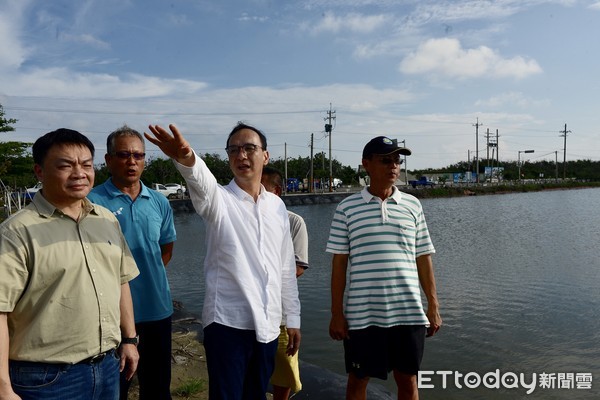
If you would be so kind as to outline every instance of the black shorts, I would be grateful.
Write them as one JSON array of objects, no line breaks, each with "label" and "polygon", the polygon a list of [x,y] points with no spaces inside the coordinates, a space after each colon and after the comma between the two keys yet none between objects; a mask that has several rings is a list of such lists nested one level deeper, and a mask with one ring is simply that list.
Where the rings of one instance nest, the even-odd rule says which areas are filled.
[{"label": "black shorts", "polygon": [[422,325],[400,325],[388,328],[372,326],[359,330],[349,330],[349,339],[344,339],[345,360],[346,372],[355,374],[358,378],[373,377],[386,380],[389,372],[393,370],[408,374],[414,375],[418,373],[423,356],[426,327]]}]

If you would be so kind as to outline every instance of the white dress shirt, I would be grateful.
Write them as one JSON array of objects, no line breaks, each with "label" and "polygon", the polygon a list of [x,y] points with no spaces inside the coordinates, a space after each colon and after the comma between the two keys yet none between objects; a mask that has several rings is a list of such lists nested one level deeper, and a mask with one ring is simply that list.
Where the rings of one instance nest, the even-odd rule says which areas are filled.
[{"label": "white dress shirt", "polygon": [[[205,284],[206,288],[202,318],[205,327],[214,322],[238,329],[255,330],[257,342],[268,343],[278,338],[282,323],[289,328],[300,328],[300,305],[295,273],[296,267],[287,211],[281,199],[263,188],[256,202],[232,180],[227,186],[220,186],[200,156],[196,155],[196,164],[192,167],[185,167],[175,161],[175,165],[187,182],[194,208],[206,223],[207,252],[204,265]],[[282,321],[282,311],[286,319]]]}]

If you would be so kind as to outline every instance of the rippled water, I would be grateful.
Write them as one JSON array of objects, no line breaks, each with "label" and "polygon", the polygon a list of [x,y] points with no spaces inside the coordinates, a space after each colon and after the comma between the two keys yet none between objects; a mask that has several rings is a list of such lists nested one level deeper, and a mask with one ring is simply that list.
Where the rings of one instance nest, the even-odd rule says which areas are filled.
[{"label": "rippled water", "polygon": [[[441,375],[431,376],[435,389],[421,389],[422,399],[511,399],[515,398],[566,399],[600,398],[600,263],[597,249],[600,242],[600,188],[426,200],[422,201],[437,252],[434,261],[444,326],[438,335],[427,340],[422,370],[441,371],[476,372],[481,376],[492,371],[523,373],[529,383],[533,374],[550,373],[592,373],[592,390],[536,388],[532,395],[525,395],[526,389],[456,388],[453,375],[448,378],[446,390],[441,388]],[[301,359],[344,374],[342,345],[328,338],[330,255],[324,252],[329,226],[335,205],[291,206],[293,211],[305,217],[310,237],[310,268],[299,281],[303,313]],[[202,267],[205,251],[203,223],[195,214],[176,214],[178,238],[172,263],[168,269],[174,298],[183,301],[188,310],[200,313],[203,292]],[[392,381],[385,384],[393,389]]]}]

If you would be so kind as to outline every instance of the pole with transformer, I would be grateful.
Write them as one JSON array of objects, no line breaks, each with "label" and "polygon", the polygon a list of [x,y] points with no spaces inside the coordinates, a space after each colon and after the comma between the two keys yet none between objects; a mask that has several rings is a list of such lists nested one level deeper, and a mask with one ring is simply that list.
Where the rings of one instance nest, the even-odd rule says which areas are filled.
[{"label": "pole with transformer", "polygon": [[325,127],[325,131],[329,136],[329,192],[333,192],[333,186],[332,165],[332,140],[331,135],[332,137],[333,121],[336,119],[335,114],[335,110],[332,110],[332,106],[330,102],[330,108],[327,112],[327,116],[325,119],[326,122]]}]

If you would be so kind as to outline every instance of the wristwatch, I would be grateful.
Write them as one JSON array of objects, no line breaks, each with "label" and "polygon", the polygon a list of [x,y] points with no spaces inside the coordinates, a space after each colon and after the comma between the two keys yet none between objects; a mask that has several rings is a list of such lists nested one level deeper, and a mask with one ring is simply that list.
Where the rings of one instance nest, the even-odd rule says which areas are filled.
[{"label": "wristwatch", "polygon": [[138,346],[139,342],[139,335],[136,335],[136,336],[132,338],[128,338],[122,337],[121,342],[121,344],[132,344],[136,346]]}]

